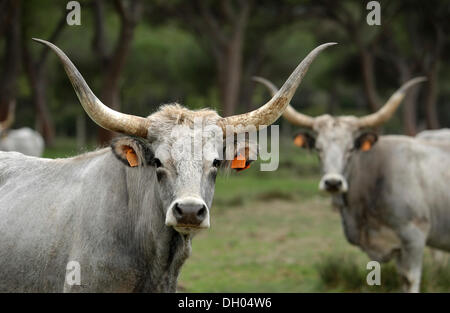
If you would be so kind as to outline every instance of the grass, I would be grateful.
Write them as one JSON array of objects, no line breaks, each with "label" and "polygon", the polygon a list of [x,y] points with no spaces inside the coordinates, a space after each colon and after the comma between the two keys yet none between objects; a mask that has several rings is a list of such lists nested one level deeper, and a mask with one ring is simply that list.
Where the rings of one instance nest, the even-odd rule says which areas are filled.
[{"label": "grass", "polygon": [[46,148],[43,154],[43,158],[64,158],[73,156],[82,153],[94,150],[96,146],[94,143],[90,143],[83,147],[77,147],[76,139],[72,138],[67,138],[63,137],[63,138],[60,137],[55,139],[54,145],[51,147],[46,147]]},{"label": "grass", "polygon": [[184,291],[195,292],[294,292],[316,291],[318,287],[319,277],[314,265],[320,260],[322,252],[343,250],[357,252],[344,241],[340,233],[338,215],[324,208],[325,199],[314,197],[302,203],[280,200],[256,201],[251,205],[240,205],[230,209],[218,206],[212,210],[212,229],[198,235],[193,241],[193,252],[181,274],[180,283]]},{"label": "grass", "polygon": [[273,175],[273,173],[267,175],[267,177],[254,177],[243,172],[229,177],[219,176],[216,183],[216,188],[214,206],[219,206],[223,207],[244,204],[250,205],[256,200],[269,200],[280,199],[293,201],[305,197],[311,197],[317,194],[317,187],[318,181],[317,177],[307,177],[301,180],[293,177],[287,178]]},{"label": "grass", "polygon": [[[349,244],[344,237],[339,214],[331,209],[330,199],[317,191],[319,167],[318,160],[314,155],[294,148],[286,143],[282,143],[279,169],[275,172],[260,172],[258,160],[250,169],[237,173],[233,172],[221,174],[217,179],[215,196],[211,214],[211,228],[198,234],[193,241],[192,255],[187,261],[182,270],[179,281],[179,290],[183,292],[396,292],[400,290],[400,283],[393,263],[382,265],[381,274],[382,286],[367,286],[366,281],[368,257],[356,247]],[[450,292],[450,268],[439,265],[432,261],[427,251],[423,274],[422,291]],[[46,157],[61,157],[73,155],[79,152],[73,140],[59,140],[55,147],[44,152]]]},{"label": "grass", "polygon": [[[317,264],[317,268],[322,290],[331,291],[371,292],[397,292],[401,291],[401,281],[398,275],[394,262],[381,265],[381,284],[378,286],[369,286],[364,283],[368,272],[360,263],[348,255],[330,255]],[[424,264],[422,273],[421,288],[422,292],[450,292],[450,266],[435,261],[431,257],[427,250],[424,259]]]}]

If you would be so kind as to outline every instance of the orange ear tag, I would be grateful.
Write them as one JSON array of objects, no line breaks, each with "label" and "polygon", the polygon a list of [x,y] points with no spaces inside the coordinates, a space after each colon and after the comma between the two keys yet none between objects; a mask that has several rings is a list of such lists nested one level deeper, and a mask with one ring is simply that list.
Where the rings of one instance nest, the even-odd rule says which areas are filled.
[{"label": "orange ear tag", "polygon": [[238,171],[240,171],[246,169],[250,167],[250,163],[246,164],[247,163],[245,157],[240,154],[238,154],[233,160],[231,166],[231,168],[235,169]]},{"label": "orange ear tag", "polygon": [[131,167],[135,167],[138,166],[138,159],[136,154],[134,150],[130,148],[128,148],[126,152],[126,157],[128,162]]},{"label": "orange ear tag", "polygon": [[235,170],[238,172],[242,171],[249,168],[251,164],[250,161],[245,167],[237,169]]},{"label": "orange ear tag", "polygon": [[367,141],[364,141],[361,147],[362,152],[363,151],[367,151],[371,149],[372,145],[370,141],[366,140]]},{"label": "orange ear tag", "polygon": [[246,161],[245,157],[240,154],[238,154],[233,160],[231,166],[231,168],[236,169],[244,169],[246,166]]},{"label": "orange ear tag", "polygon": [[294,141],[294,145],[298,146],[299,147],[303,147],[304,143],[304,141],[303,136],[299,135],[295,137]]}]

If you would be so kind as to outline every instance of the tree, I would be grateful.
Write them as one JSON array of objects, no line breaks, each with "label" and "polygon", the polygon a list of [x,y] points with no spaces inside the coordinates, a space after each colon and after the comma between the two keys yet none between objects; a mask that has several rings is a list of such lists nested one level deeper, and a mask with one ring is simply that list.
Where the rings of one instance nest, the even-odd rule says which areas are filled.
[{"label": "tree", "polygon": [[[55,135],[53,122],[47,105],[47,88],[48,84],[46,72],[46,66],[49,53],[49,48],[42,46],[41,51],[37,58],[30,53],[29,45],[33,44],[35,47],[32,49],[37,49],[37,44],[31,41],[29,20],[25,18],[22,24],[22,55],[25,72],[32,92],[32,102],[36,110],[38,123],[41,132],[48,147],[53,145]],[[55,43],[60,36],[66,24],[66,12],[64,7],[59,20],[52,31],[48,41]],[[24,9],[24,15],[29,17],[36,8],[34,7],[26,6]]]},{"label": "tree", "polygon": [[0,80],[0,120],[4,120],[7,116],[9,105],[16,97],[16,88],[20,65],[20,30],[21,2],[18,0],[10,0],[6,1],[3,1],[1,5],[0,33],[4,33],[5,37],[5,53],[2,61],[3,65]]},{"label": "tree", "polygon": [[[399,85],[416,75],[425,75],[429,78],[425,91],[425,107],[426,119],[428,128],[437,128],[439,124],[437,116],[436,106],[438,71],[444,39],[442,30],[447,23],[448,12],[442,2],[436,1],[412,1],[407,3],[391,4],[391,2],[383,2],[381,6],[382,10],[382,26],[368,26],[366,22],[365,3],[361,2],[355,5],[351,4],[328,0],[320,0],[311,5],[321,17],[325,17],[334,22],[343,29],[350,41],[357,49],[360,61],[361,76],[368,105],[371,111],[377,110],[381,104],[376,85],[376,70],[375,63],[377,59],[390,62],[395,70]],[[402,108],[404,132],[409,135],[415,135],[417,131],[418,91],[420,87],[416,87],[406,95]],[[420,11],[424,14],[413,14]]]},{"label": "tree", "polygon": [[[374,47],[379,44],[379,40],[383,34],[385,29],[385,25],[389,25],[400,10],[398,6],[392,9],[389,5],[382,5],[383,11],[382,15],[383,19],[383,28],[377,27],[373,32],[374,26],[369,30],[367,25],[365,12],[367,12],[365,7],[366,3],[362,1],[356,5],[357,10],[352,11],[352,6],[344,6],[342,2],[329,0],[320,0],[313,3],[312,9],[316,12],[311,16],[327,18],[335,23],[347,34],[348,42],[354,45],[357,49],[360,65],[361,76],[364,90],[369,109],[373,112],[377,110],[382,104],[377,91],[375,69],[375,62]],[[355,15],[355,11],[360,13]]]},{"label": "tree", "polygon": [[436,105],[439,88],[439,72],[442,61],[445,44],[449,43],[448,36],[444,35],[450,31],[448,20],[450,7],[442,2],[431,1],[420,2],[421,7],[420,12],[424,13],[424,22],[428,27],[422,27],[425,31],[422,35],[421,41],[425,43],[425,48],[427,52],[421,64],[422,68],[428,79],[427,86],[427,92],[424,100],[426,119],[426,126],[430,129],[436,129],[440,127]]},{"label": "tree", "polygon": [[[108,54],[105,30],[105,4],[103,0],[96,0],[93,2],[94,24],[95,34],[92,42],[92,46],[100,64],[102,76],[102,81],[100,95],[100,99],[108,106],[116,110],[120,110],[119,85],[120,76],[123,70],[133,37],[135,27],[140,19],[142,8],[141,1],[128,1],[128,4],[120,0],[115,0],[114,3],[115,10],[120,18],[120,33],[112,53]],[[114,134],[111,132],[99,127],[99,135],[98,139],[101,144],[108,143]]]},{"label": "tree", "polygon": [[[439,78],[438,73],[446,38],[443,33],[448,26],[447,18],[449,13],[448,8],[442,2],[430,0],[426,2],[420,1],[414,1],[403,7],[401,17],[396,20],[396,25],[390,25],[384,35],[386,46],[383,52],[379,51],[380,54],[386,56],[393,63],[399,74],[401,81],[411,78],[416,73],[421,73],[429,79],[424,86],[424,97],[422,101],[425,114],[426,127],[432,129],[439,128],[439,121],[436,106]],[[404,114],[405,132],[410,135],[415,135],[417,128],[418,97],[416,88],[405,98]],[[414,12],[422,12],[419,16]]]},{"label": "tree", "polygon": [[[294,8],[299,5],[288,1],[276,1],[236,0],[212,1],[195,0],[191,1],[167,1],[157,4],[153,11],[154,15],[148,14],[150,19],[155,19],[156,23],[161,22],[159,15],[172,17],[181,22],[182,27],[190,30],[205,46],[206,50],[210,52],[215,61],[219,94],[222,107],[222,115],[227,116],[235,114],[238,109],[238,104],[242,98],[247,105],[240,109],[249,109],[253,88],[251,78],[258,70],[264,58],[264,41],[266,37],[261,35],[277,29],[291,22],[296,14]],[[254,32],[257,36],[248,36]],[[246,51],[248,56],[246,60]]]},{"label": "tree", "polygon": [[183,22],[183,25],[187,27],[207,45],[207,49],[211,52],[215,60],[220,98],[222,105],[224,117],[234,114],[239,98],[241,81],[243,69],[243,46],[246,29],[248,24],[249,16],[253,4],[253,0],[223,1],[210,1],[194,0],[194,1],[170,3],[161,5],[168,15],[175,16]]}]

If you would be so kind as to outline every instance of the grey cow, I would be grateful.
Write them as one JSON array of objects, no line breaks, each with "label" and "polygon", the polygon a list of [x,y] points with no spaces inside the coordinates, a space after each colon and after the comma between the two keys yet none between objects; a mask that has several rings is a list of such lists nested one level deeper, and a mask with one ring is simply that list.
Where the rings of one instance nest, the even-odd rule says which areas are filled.
[{"label": "grey cow", "polygon": [[26,155],[39,157],[42,155],[44,148],[44,140],[40,134],[36,131],[30,128],[26,127],[21,128],[17,129],[10,129],[10,128],[14,121],[15,111],[15,102],[11,102],[9,107],[8,114],[7,118],[2,122],[0,122],[0,151],[14,151],[22,153]]},{"label": "grey cow", "polygon": [[442,128],[444,129],[429,130],[425,130],[421,132],[416,135],[416,138],[430,140],[446,140],[449,144],[450,142],[450,129],[448,128]]},{"label": "grey cow", "polygon": [[[425,130],[418,133],[415,137],[422,140],[434,141],[438,141],[443,144],[446,144],[450,146],[450,128],[443,128],[441,129]],[[441,250],[434,249],[430,249],[431,255],[433,259],[439,264],[444,265],[448,264],[450,256],[450,254]]]},{"label": "grey cow", "polygon": [[[305,132],[299,133],[295,140],[297,145],[315,150],[320,157],[323,175],[319,185],[320,189],[329,192],[332,196],[333,204],[339,209],[346,238],[351,243],[360,247],[373,260],[385,262],[393,258],[397,261],[397,268],[404,282],[404,290],[410,292],[419,292],[423,252],[425,245],[443,250],[450,251],[450,194],[447,189],[450,178],[450,146],[437,142],[422,140],[405,136],[380,136],[363,130],[383,124],[393,115],[404,97],[408,88],[425,79],[417,78],[406,83],[394,93],[384,106],[377,112],[364,117],[323,115],[314,118],[300,113],[289,105],[283,116],[295,125],[311,129],[317,136],[316,138]],[[277,89],[273,84],[262,78],[255,79],[264,84],[274,93]]]},{"label": "grey cow", "polygon": [[[190,253],[192,236],[200,229],[208,228],[216,175],[219,167],[225,163],[221,161],[217,140],[224,141],[223,137],[214,136],[216,129],[233,128],[236,134],[253,126],[259,128],[271,124],[280,117],[315,57],[331,43],[322,45],[313,50],[292,73],[279,93],[263,106],[253,112],[222,118],[213,110],[192,111],[175,104],[162,106],[158,111],[145,118],[117,112],[102,104],[90,89],[81,75],[66,55],[57,46],[42,40],[37,40],[52,49],[63,63],[66,72],[85,111],[101,127],[128,135],[113,141],[110,147],[71,158],[54,160],[28,157],[15,153],[0,153],[0,291],[89,292],[175,292],[179,270]],[[74,261],[80,265],[81,285],[73,284],[74,279],[66,281],[66,265],[75,270]],[[199,158],[184,152],[184,148],[190,147],[192,141],[200,143],[203,153]],[[199,130],[193,126],[197,120],[204,127]],[[180,148],[181,155],[170,153]]]}]

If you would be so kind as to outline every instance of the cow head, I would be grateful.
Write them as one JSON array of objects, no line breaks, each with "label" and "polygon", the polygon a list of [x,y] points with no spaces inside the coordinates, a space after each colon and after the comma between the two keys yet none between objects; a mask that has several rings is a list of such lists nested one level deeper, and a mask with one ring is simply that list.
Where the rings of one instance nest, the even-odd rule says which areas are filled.
[{"label": "cow head", "polygon": [[[295,135],[294,140],[294,144],[300,147],[311,149],[317,151],[321,161],[323,175],[319,184],[319,189],[325,191],[332,193],[345,193],[348,189],[348,183],[345,177],[347,166],[351,157],[356,153],[365,153],[370,150],[376,143],[378,138],[375,133],[365,131],[366,129],[375,127],[387,121],[395,112],[405,95],[407,89],[416,84],[425,80],[424,78],[420,77],[411,80],[404,84],[400,89],[395,92],[381,109],[374,113],[360,118],[353,116],[340,116],[336,117],[328,115],[322,115],[314,118],[297,112],[294,108],[288,105],[283,115],[292,124],[311,129],[313,134],[306,132],[301,132]],[[256,77],[255,80],[265,85],[273,93],[277,92],[277,88],[269,81],[263,78]]]},{"label": "cow head", "polygon": [[[334,43],[324,44],[314,49],[297,67],[277,94],[259,109],[247,113],[223,118],[214,111],[208,110],[191,111],[176,104],[162,106],[160,110],[147,117],[142,117],[124,114],[113,110],[106,106],[94,95],[81,75],[66,55],[56,46],[46,41],[35,39],[51,48],[61,60],[68,76],[83,107],[92,120],[105,129],[122,133],[128,136],[114,140],[112,144],[112,150],[118,159],[133,170],[149,171],[157,186],[155,190],[156,196],[164,209],[165,223],[182,233],[192,233],[199,229],[209,227],[209,211],[212,201],[217,171],[228,163],[224,161],[224,156],[231,153],[223,153],[224,142],[233,141],[236,135],[263,128],[275,122],[282,114],[315,57],[324,49]],[[247,155],[238,146],[233,144],[232,158],[238,154]]]},{"label": "cow head", "polygon": [[160,110],[148,117],[151,121],[148,138],[128,137],[116,138],[111,144],[113,152],[123,163],[137,171],[140,168],[154,172],[157,194],[165,211],[165,221],[167,226],[172,226],[180,232],[185,233],[209,227],[210,223],[209,209],[212,203],[216,176],[220,168],[226,165],[222,160],[221,142],[223,138],[221,130],[217,125],[221,117],[215,112],[210,110],[192,111],[175,104],[162,106]]}]

